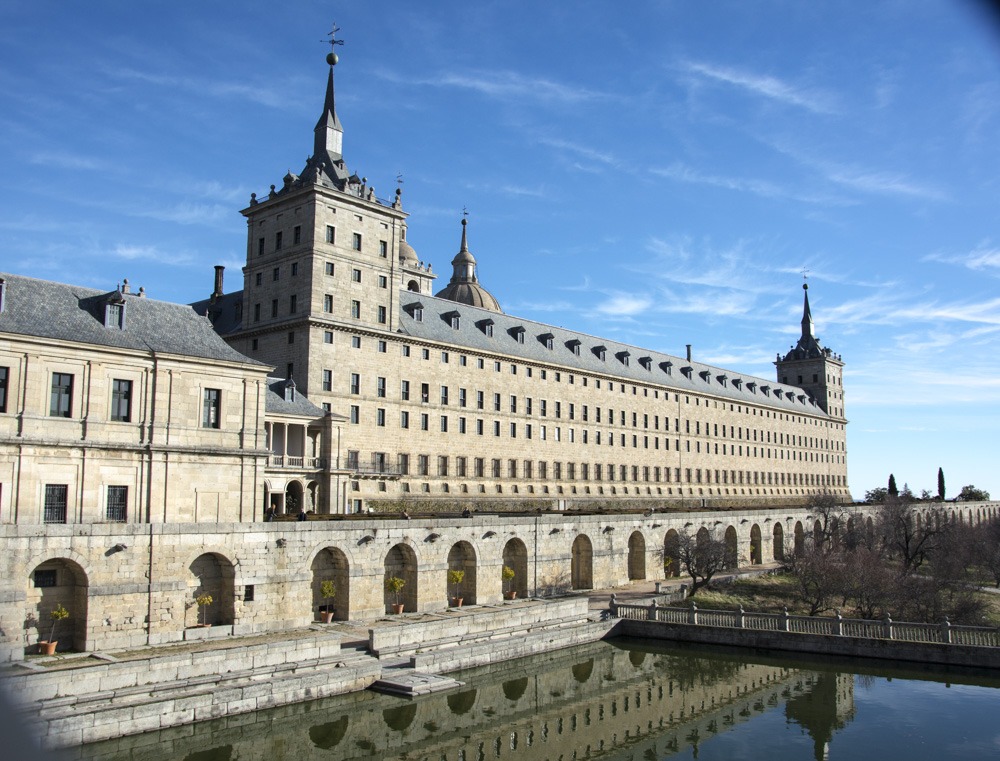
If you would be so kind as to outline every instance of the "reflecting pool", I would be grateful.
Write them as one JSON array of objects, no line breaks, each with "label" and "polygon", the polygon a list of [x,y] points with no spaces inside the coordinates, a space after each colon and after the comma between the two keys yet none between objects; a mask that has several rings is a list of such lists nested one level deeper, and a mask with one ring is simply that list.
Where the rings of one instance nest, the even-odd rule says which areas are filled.
[{"label": "reflecting pool", "polygon": [[412,700],[369,691],[85,746],[71,755],[96,761],[268,761],[318,759],[395,759],[441,761],[616,759],[636,761],[662,759],[893,759],[1000,759],[1000,677],[986,672],[909,668],[847,660],[815,660],[692,647],[673,647],[637,640],[614,640],[455,674],[464,687]]}]

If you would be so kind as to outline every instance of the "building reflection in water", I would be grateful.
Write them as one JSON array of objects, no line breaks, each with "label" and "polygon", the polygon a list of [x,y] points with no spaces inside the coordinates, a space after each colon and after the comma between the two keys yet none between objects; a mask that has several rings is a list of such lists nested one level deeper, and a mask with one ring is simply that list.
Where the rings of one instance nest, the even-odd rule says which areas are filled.
[{"label": "building reflection in water", "polygon": [[669,649],[656,645],[602,642],[455,675],[467,684],[459,689],[412,700],[366,692],[227,718],[84,747],[76,757],[98,761],[272,761],[276,759],[365,759],[388,758],[463,761],[516,758],[520,761],[599,758],[659,759],[690,747],[695,755],[701,742],[784,704],[786,718],[802,727],[813,738],[819,759],[831,738],[853,715],[852,676],[790,668],[784,665],[749,663],[732,657]]}]

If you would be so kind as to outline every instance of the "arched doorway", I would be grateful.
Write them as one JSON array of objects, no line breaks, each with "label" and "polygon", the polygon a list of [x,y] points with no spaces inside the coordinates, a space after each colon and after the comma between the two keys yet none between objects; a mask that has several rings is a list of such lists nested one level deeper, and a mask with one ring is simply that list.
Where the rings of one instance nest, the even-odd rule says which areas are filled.
[{"label": "arched doorway", "polygon": [[571,571],[571,588],[576,589],[593,589],[593,555],[592,544],[588,536],[580,533],[575,539],[572,546]]},{"label": "arched doorway", "polygon": [[[235,572],[232,563],[225,557],[217,553],[206,553],[197,557],[189,566],[188,592],[185,616],[185,626],[194,626],[204,622],[214,626],[234,624]],[[195,600],[205,595],[211,596],[212,600],[208,605],[200,606]]]},{"label": "arched doorway", "polygon": [[[738,538],[736,528],[730,525],[726,530],[724,539],[726,548],[725,561],[725,568],[729,570],[734,570],[738,568]],[[703,540],[699,531],[699,545]],[[708,538],[706,530],[705,537],[705,541]]]},{"label": "arched doorway", "polygon": [[517,596],[523,598],[528,596],[527,550],[526,546],[522,540],[515,538],[508,541],[504,547],[503,554],[503,565],[514,571],[514,578],[507,582],[507,587],[504,591],[512,590],[516,592]]},{"label": "arched doorway", "polygon": [[[320,551],[313,560],[311,565],[312,577],[312,608],[314,613],[320,612],[321,606],[333,611],[335,620],[349,620],[350,610],[349,564],[346,556],[340,549],[328,547]],[[322,587],[324,581],[332,581],[335,594],[333,598],[323,598]]]},{"label": "arched doorway", "polygon": [[[60,605],[69,613],[68,617],[56,623],[54,639],[58,642],[57,651],[75,650],[86,651],[88,642],[87,632],[88,606],[88,579],[82,567],[74,561],[63,558],[54,558],[39,564],[29,575],[26,598],[26,625],[37,629],[37,640],[51,641],[54,620],[50,614]],[[29,646],[34,653],[34,642]]]},{"label": "arched doorway", "polygon": [[322,495],[319,483],[316,481],[310,481],[307,486],[306,499],[306,509],[315,513],[329,513],[329,508],[321,504]]},{"label": "arched doorway", "polygon": [[463,604],[475,604],[477,591],[477,569],[475,548],[469,543],[462,541],[453,545],[449,551],[448,558],[448,571],[464,571],[463,581],[457,585],[447,584],[446,595],[448,599],[454,596],[463,598]]},{"label": "arched doorway", "polygon": [[805,552],[805,542],[804,529],[801,521],[796,521],[794,528],[794,553],[795,557],[802,557]]},{"label": "arched doorway", "polygon": [[678,577],[681,571],[680,566],[680,547],[679,536],[676,530],[671,529],[667,531],[664,540],[664,574],[666,578],[671,578]]},{"label": "arched doorway", "polygon": [[642,580],[646,578],[645,561],[646,547],[644,537],[640,531],[635,531],[629,536],[628,545],[628,576],[629,580]]},{"label": "arched doorway", "polygon": [[[418,609],[417,562],[416,555],[413,549],[407,545],[400,543],[391,548],[387,554],[384,563],[384,579],[395,577],[402,579],[405,584],[399,594],[399,602],[404,605],[404,611],[412,612]],[[385,610],[390,613],[392,604],[396,603],[396,596],[388,591],[383,584]]]},{"label": "arched doorway", "polygon": [[293,480],[288,483],[285,490],[284,506],[286,514],[293,515],[299,514],[300,510],[305,511],[309,507],[305,504],[302,484],[298,481]]},{"label": "arched doorway", "polygon": [[758,565],[762,563],[762,538],[760,528],[758,524],[753,524],[750,531],[750,561],[751,565]]},{"label": "arched doorway", "polygon": [[775,561],[784,562],[785,558],[783,531],[783,527],[780,522],[775,522],[773,530],[773,535],[772,554]]}]

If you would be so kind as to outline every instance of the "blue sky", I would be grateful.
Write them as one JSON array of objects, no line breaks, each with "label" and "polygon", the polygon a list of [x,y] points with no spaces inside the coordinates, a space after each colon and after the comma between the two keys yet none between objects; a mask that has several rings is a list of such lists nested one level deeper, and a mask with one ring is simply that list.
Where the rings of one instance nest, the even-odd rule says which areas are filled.
[{"label": "blue sky", "polygon": [[888,2],[474,2],[296,2],[285,6],[248,0],[234,13],[229,3],[0,2],[0,270],[109,289],[126,277],[158,299],[189,302],[210,294],[214,264],[226,264],[228,289],[238,286],[246,231],[238,209],[305,163],[325,87],[324,38],[334,20],[342,29],[336,93],[348,166],[389,198],[401,174],[411,245],[446,281],[459,241],[462,209],[469,209],[469,241],[483,282],[510,313],[680,355],[689,342],[698,360],[772,379],[774,355],[794,342],[800,326],[802,273],[807,270],[817,334],[844,359],[851,489],[858,498],[894,473],[899,484],[935,491],[937,467],[944,467],[950,497],[969,482],[1000,496],[996,443],[1000,432],[1000,30],[981,6],[959,0]]}]

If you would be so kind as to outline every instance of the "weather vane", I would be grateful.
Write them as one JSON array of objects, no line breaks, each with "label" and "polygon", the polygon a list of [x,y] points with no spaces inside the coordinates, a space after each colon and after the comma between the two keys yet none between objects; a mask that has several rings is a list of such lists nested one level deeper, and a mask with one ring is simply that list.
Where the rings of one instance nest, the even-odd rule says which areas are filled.
[{"label": "weather vane", "polygon": [[396,181],[398,186],[400,186],[404,183],[403,174],[401,173],[397,173]]},{"label": "weather vane", "polygon": [[467,211],[467,207],[463,206],[463,218],[467,218],[469,216],[469,212]]},{"label": "weather vane", "polygon": [[331,31],[328,34],[329,40],[320,41],[331,46],[331,51],[327,56],[327,61],[331,66],[337,63],[338,58],[334,51],[336,45],[343,45],[344,41],[336,38],[336,34],[341,30],[334,21]]}]

